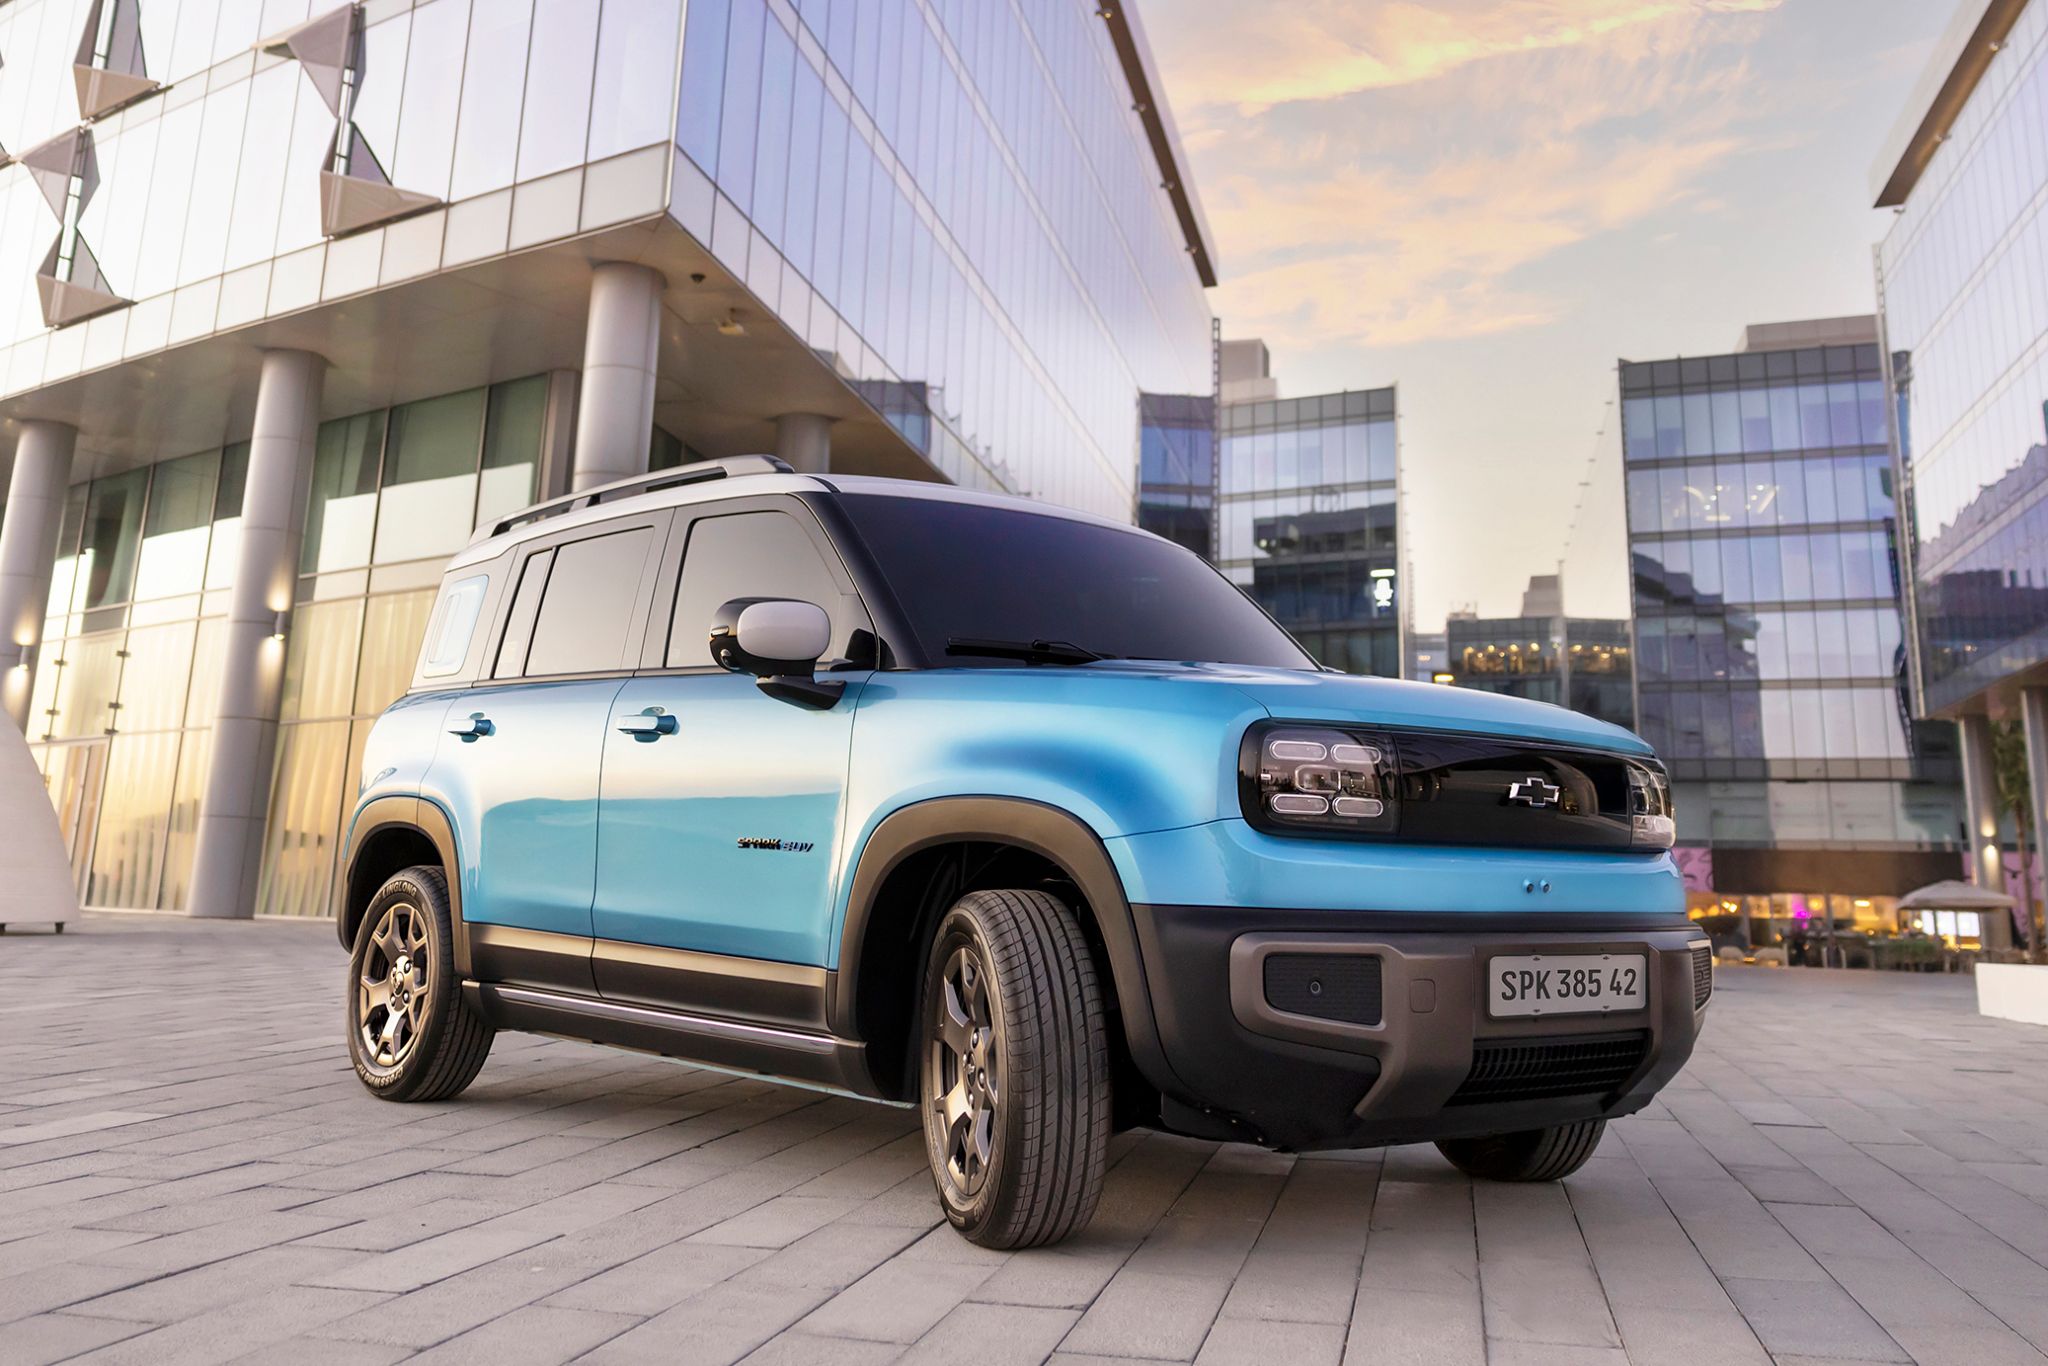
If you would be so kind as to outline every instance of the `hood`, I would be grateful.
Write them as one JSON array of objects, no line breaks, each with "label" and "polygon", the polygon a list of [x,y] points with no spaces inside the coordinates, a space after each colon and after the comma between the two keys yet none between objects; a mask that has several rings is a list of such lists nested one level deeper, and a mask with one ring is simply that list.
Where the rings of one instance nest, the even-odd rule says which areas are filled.
[{"label": "hood", "polygon": [[1373,677],[1231,665],[1137,661],[1106,661],[1086,667],[1088,672],[1133,671],[1168,673],[1224,685],[1246,695],[1279,720],[1325,721],[1453,731],[1542,740],[1634,754],[1651,755],[1651,748],[1631,731],[1555,705],[1470,689]]}]

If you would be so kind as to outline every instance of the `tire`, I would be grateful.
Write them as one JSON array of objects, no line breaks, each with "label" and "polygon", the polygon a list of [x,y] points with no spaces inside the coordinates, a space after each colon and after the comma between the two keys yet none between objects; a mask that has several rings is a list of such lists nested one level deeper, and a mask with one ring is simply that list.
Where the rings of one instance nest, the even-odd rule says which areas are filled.
[{"label": "tire", "polygon": [[960,899],[939,922],[928,960],[919,1014],[920,1098],[929,1163],[945,1216],[971,1242],[995,1250],[1055,1243],[1088,1224],[1102,1195],[1111,1123],[1111,1090],[1104,1010],[1093,962],[1075,914],[1054,896],[1032,890],[977,891]]},{"label": "tire", "polygon": [[361,1083],[379,1098],[395,1101],[439,1101],[455,1096],[471,1083],[489,1055],[495,1032],[463,999],[454,966],[452,920],[445,876],[440,868],[423,865],[405,869],[386,881],[372,900],[358,929],[345,988],[345,1021],[351,1058]]},{"label": "tire", "polygon": [[1605,1120],[1595,1120],[1480,1138],[1440,1140],[1436,1146],[1451,1163],[1472,1177],[1505,1182],[1546,1182],[1559,1180],[1579,1170],[1595,1152],[1605,1131]]}]

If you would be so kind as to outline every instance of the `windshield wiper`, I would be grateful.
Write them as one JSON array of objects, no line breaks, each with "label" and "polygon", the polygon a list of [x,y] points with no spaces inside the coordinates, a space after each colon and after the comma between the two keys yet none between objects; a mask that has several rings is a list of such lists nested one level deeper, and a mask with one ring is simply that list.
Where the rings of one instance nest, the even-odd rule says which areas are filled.
[{"label": "windshield wiper", "polygon": [[1095,652],[1069,642],[1041,639],[1025,641],[964,637],[949,637],[946,649],[947,656],[973,656],[1014,659],[1036,664],[1078,665],[1115,657]]}]

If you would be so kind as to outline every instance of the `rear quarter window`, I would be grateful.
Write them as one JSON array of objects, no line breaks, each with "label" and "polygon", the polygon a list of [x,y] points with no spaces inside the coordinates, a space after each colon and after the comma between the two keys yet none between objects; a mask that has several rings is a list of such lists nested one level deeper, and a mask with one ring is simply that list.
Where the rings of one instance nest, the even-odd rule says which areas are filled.
[{"label": "rear quarter window", "polygon": [[442,678],[458,673],[466,661],[490,583],[489,574],[474,574],[445,582],[432,612],[422,649],[419,671],[421,678]]}]

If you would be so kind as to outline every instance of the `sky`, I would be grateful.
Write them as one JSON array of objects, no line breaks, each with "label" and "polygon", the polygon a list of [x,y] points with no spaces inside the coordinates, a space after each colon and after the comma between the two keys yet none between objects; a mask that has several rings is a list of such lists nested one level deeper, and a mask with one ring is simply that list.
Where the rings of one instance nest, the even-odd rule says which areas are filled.
[{"label": "sky", "polygon": [[1564,569],[1567,610],[1576,615],[1627,615],[1615,361],[1733,351],[1746,324],[1873,312],[1872,251],[1893,215],[1871,209],[1870,171],[1960,0],[1143,0],[1143,16],[1216,242],[1221,282],[1210,297],[1227,337],[1264,336],[1284,396],[1398,384],[1410,592],[1417,631],[1436,631],[1450,608],[1514,616],[1529,575]]}]

